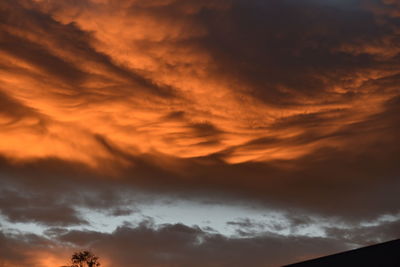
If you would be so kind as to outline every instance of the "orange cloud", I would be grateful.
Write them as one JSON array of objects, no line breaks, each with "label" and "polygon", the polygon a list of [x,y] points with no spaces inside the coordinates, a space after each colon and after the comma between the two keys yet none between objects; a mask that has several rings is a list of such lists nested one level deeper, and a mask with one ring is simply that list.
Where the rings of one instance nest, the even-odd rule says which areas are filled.
[{"label": "orange cloud", "polygon": [[[154,1],[145,4],[141,1],[36,1],[2,1],[3,22],[1,26],[0,101],[7,108],[1,112],[0,155],[16,163],[52,159],[82,163],[100,172],[119,173],[131,167],[139,172],[153,164],[165,171],[185,175],[191,163],[197,160],[230,166],[250,163],[272,165],[285,163],[285,169],[297,168],[299,161],[318,156],[321,151],[335,150],[340,152],[367,149],[393,133],[393,119],[386,119],[389,125],[384,132],[376,118],[385,117],[395,109],[388,104],[398,98],[396,48],[393,27],[377,22],[369,9],[331,9],[312,4],[291,6],[287,3],[270,3],[282,12],[287,21],[278,19],[271,9],[249,5],[245,8],[235,1]],[[318,9],[311,21],[321,20],[312,24],[303,11]],[[348,22],[327,20],[332,15],[342,16]],[[350,25],[354,31],[338,31],[343,25]],[[367,38],[366,32],[376,38]]]},{"label": "orange cloud", "polygon": [[[108,212],[132,204],[136,190],[148,189],[152,192],[182,194],[184,198],[202,198],[213,201],[249,200],[273,209],[293,210],[321,215],[345,217],[348,221],[398,212],[398,183],[400,82],[398,36],[400,29],[397,22],[399,5],[394,1],[341,1],[169,0],[1,0],[0,9],[0,215],[10,222],[36,223],[45,226],[81,226],[91,224],[78,211],[79,207]],[[273,236],[262,240],[264,247],[238,240],[229,240],[217,235],[209,236],[200,229],[167,224],[157,230],[142,224],[137,228],[121,227],[111,234],[83,231],[65,231],[28,243],[12,241],[19,253],[7,246],[10,251],[19,255],[19,262],[33,266],[52,266],[66,264],[71,243],[86,244],[99,240],[104,253],[126,243],[142,250],[141,242],[131,244],[122,230],[139,240],[143,231],[153,238],[154,243],[145,248],[143,261],[126,254],[127,262],[163,264],[152,251],[164,253],[158,245],[161,239],[168,246],[174,238],[181,247],[172,247],[171,255],[179,255],[187,248],[193,253],[182,266],[201,255],[188,240],[198,241],[199,235],[207,244],[222,247],[231,246],[232,251],[257,250],[262,259],[271,240],[281,243]],[[114,246],[109,245],[116,233],[121,240]],[[110,265],[114,260],[107,253],[103,261]],[[0,261],[0,265],[13,266],[11,260],[4,263]],[[0,241],[12,242],[0,235]],[[308,254],[300,251],[298,258]],[[216,257],[215,262],[228,259]],[[180,240],[185,234],[189,239]]]},{"label": "orange cloud", "polygon": [[[17,159],[56,157],[84,162],[92,166],[98,166],[99,159],[116,159],[94,138],[99,134],[127,153],[158,153],[185,158],[205,156],[224,151],[231,151],[223,158],[230,163],[253,161],[290,160],[309,154],[319,148],[327,146],[346,146],[346,142],[320,139],[311,140],[306,144],[291,144],[285,141],[307,134],[311,129],[300,126],[289,126],[284,129],[277,129],[274,124],[300,116],[329,116],[325,123],[313,126],[312,131],[321,136],[326,136],[350,124],[363,121],[371,115],[379,113],[383,104],[397,93],[389,92],[378,94],[370,90],[369,82],[394,73],[386,70],[361,71],[355,78],[345,77],[349,82],[321,89],[326,92],[321,96],[306,96],[289,88],[278,89],[303,104],[274,106],[265,103],[252,94],[252,85],[232,76],[218,73],[218,63],[208,49],[196,44],[196,40],[207,38],[210,32],[197,17],[202,11],[219,12],[230,9],[231,3],[210,1],[204,2],[158,1],[151,4],[144,4],[140,1],[84,1],[79,4],[69,1],[25,1],[18,11],[23,19],[7,16],[8,22],[2,29],[9,44],[1,54],[4,66],[1,77],[2,92],[36,114],[10,123],[11,118],[3,115],[2,120],[8,129],[2,132],[0,149],[4,155]],[[384,49],[380,46],[363,49],[349,47],[340,49],[348,53],[366,53],[374,55]],[[243,146],[247,143],[261,138],[275,138],[281,141],[267,146]],[[40,18],[28,15],[25,10],[27,6],[47,13]],[[345,98],[353,91],[363,92],[355,98]],[[47,30],[41,26],[44,21],[51,26]],[[390,58],[394,52],[383,55]],[[22,44],[12,46],[17,41]]]}]

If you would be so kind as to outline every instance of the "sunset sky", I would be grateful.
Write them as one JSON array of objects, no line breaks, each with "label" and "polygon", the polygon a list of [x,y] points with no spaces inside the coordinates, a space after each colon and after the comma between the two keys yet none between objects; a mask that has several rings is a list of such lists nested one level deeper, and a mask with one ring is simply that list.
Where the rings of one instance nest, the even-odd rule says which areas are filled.
[{"label": "sunset sky", "polygon": [[367,245],[400,238],[400,2],[396,0],[0,0],[0,267],[55,267],[66,264],[74,251],[89,249],[99,256],[103,267],[205,267],[278,266]]}]

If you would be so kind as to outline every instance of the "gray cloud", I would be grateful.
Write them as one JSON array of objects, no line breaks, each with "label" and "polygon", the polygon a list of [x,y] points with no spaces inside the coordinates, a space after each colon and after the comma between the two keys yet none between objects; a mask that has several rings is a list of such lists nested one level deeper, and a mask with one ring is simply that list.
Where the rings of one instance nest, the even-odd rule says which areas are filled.
[{"label": "gray cloud", "polygon": [[400,221],[395,219],[394,221],[384,222],[380,222],[375,225],[369,226],[355,226],[348,228],[339,228],[335,227],[327,228],[326,231],[327,235],[338,240],[342,240],[345,242],[352,243],[365,246],[396,239],[400,238],[400,233],[399,229]]},{"label": "gray cloud", "polygon": [[216,234],[205,233],[199,227],[190,227],[179,224],[172,225],[168,224],[162,225],[157,228],[145,222],[135,228],[125,227],[119,227],[111,234],[106,234],[94,232],[72,231],[58,236],[59,240],[77,245],[81,247],[89,247],[105,257],[113,258],[113,265],[134,265],[157,266],[161,265],[170,266],[241,266],[245,265],[252,266],[275,266],[296,261],[302,258],[325,254],[346,249],[343,245],[332,239],[300,237],[285,237],[271,234],[266,236],[246,238],[229,238]]}]

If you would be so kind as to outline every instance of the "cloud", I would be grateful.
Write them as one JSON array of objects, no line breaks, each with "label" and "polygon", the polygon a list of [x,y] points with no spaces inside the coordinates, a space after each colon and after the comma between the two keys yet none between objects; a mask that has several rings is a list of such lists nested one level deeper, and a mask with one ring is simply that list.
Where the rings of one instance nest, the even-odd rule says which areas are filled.
[{"label": "cloud", "polygon": [[[364,122],[369,116],[379,113],[383,103],[399,93],[388,84],[383,90],[376,91],[374,82],[395,76],[396,56],[394,42],[395,24],[377,23],[372,12],[358,3],[327,5],[309,1],[299,4],[289,1],[271,1],[266,3],[234,1],[167,1],[145,5],[139,1],[100,2],[87,0],[77,4],[72,1],[35,1],[3,2],[4,10],[12,9],[25,18],[17,23],[15,17],[7,15],[2,29],[5,37],[3,53],[8,60],[5,71],[13,65],[20,68],[22,77],[16,80],[12,71],[6,72],[7,81],[4,91],[21,103],[35,109],[47,117],[45,132],[28,134],[24,139],[33,140],[49,148],[39,153],[39,148],[26,152],[16,146],[12,152],[5,149],[4,153],[22,159],[52,156],[77,160],[100,168],[99,159],[113,159],[114,155],[99,142],[99,136],[128,153],[158,153],[185,158],[210,155],[229,151],[222,160],[231,163],[299,158],[327,146],[347,146],[338,138],[334,144],[325,137],[354,122]],[[257,140],[272,140],[269,146],[248,146]],[[367,46],[377,46],[386,51],[393,51],[391,55],[382,55]],[[6,88],[22,88],[18,95]],[[80,140],[79,144],[69,141],[67,135]],[[178,118],[172,118],[169,114],[185,114]],[[276,9],[282,16],[276,18]]]},{"label": "cloud", "polygon": [[302,237],[290,239],[282,236],[275,235],[247,238],[229,238],[216,234],[210,234],[195,226],[191,227],[180,224],[168,224],[157,227],[148,222],[143,222],[137,227],[121,226],[110,234],[105,234],[96,232],[72,231],[58,236],[58,240],[71,243],[81,247],[89,247],[103,256],[104,260],[110,260],[109,266],[117,266],[121,265],[130,266],[138,265],[153,266],[169,266],[173,265],[180,266],[242,266],[246,264],[250,266],[274,266],[295,261],[302,257],[307,257],[344,249],[341,245],[334,240]]},{"label": "cloud", "polygon": [[343,229],[335,227],[331,227],[326,229],[327,235],[333,238],[344,241],[350,243],[366,245],[370,245],[398,238],[400,236],[399,227],[400,221],[397,219],[389,221],[383,222],[376,224],[364,226],[356,226],[348,228]]},{"label": "cloud", "polygon": [[[39,266],[52,266],[44,264],[46,258],[58,264],[66,264],[68,260],[68,253],[81,249],[89,249],[99,256],[102,263],[108,266],[133,266],[137,265],[154,266],[242,266],[246,264],[250,266],[275,266],[299,261],[343,251],[360,242],[364,245],[370,244],[386,238],[392,237],[398,227],[398,221],[385,222],[375,226],[352,227],[347,229],[333,228],[327,228],[327,237],[285,236],[275,234],[268,232],[254,236],[228,237],[202,229],[197,226],[190,227],[182,224],[169,224],[155,225],[150,219],[135,225],[127,223],[119,227],[111,233],[104,233],[86,230],[69,230],[62,228],[50,228],[45,233],[47,237],[21,233],[4,233],[0,235],[1,258],[4,264]],[[378,236],[378,239],[367,239]]]},{"label": "cloud", "polygon": [[[118,179],[112,174],[100,174],[81,164],[54,159],[49,159],[21,164],[15,164],[6,161],[2,167],[12,179],[2,178],[5,182],[11,184],[15,183],[23,191],[35,190],[40,194],[52,194],[55,199],[68,194],[75,195],[91,201],[86,202],[68,199],[72,203],[80,205],[84,203],[109,207],[121,205],[121,187],[128,191],[138,186],[143,189],[157,193],[170,193],[192,198],[204,198],[205,193],[209,197],[226,201],[237,199],[245,199],[255,201],[268,207],[292,210],[300,210],[330,216],[340,216],[345,219],[358,220],[397,212],[398,181],[396,180],[398,147],[396,142],[397,98],[385,103],[386,110],[380,114],[372,116],[365,123],[356,123],[324,138],[333,140],[337,138],[348,139],[348,149],[331,148],[321,149],[313,154],[289,161],[251,162],[231,165],[223,161],[225,154],[189,159],[181,159],[160,154],[156,156],[148,154],[136,155],[126,155],[109,144],[107,149],[130,163],[127,168],[119,167]],[[115,164],[108,162],[110,168],[114,168]],[[36,183],[32,185],[32,179],[36,179]],[[176,165],[176,169],[167,168]],[[108,192],[105,196],[100,192]],[[339,199],[337,191],[341,192]],[[381,138],[384,133],[385,139]]]},{"label": "cloud", "polygon": [[[133,0],[110,1],[106,0],[3,0],[0,4],[0,153],[0,212],[11,222],[33,222],[56,227],[86,224],[77,211],[82,207],[100,210],[113,216],[126,215],[133,211],[125,207],[135,202],[135,192],[147,192],[156,197],[169,194],[172,198],[203,200],[227,203],[249,202],[270,209],[288,213],[305,214],[304,218],[293,216],[293,227],[313,215],[355,223],[399,212],[399,157],[399,50],[398,46],[399,6],[395,1],[307,1],[177,0],[160,0],[148,2]],[[228,244],[234,250],[243,245],[258,251],[254,243],[207,235],[200,229],[182,227],[188,231],[173,255],[180,249],[188,250],[189,255],[197,259],[194,249],[188,245],[194,237],[202,236],[210,247]],[[155,236],[170,231],[176,236],[179,231],[170,225],[163,231],[142,226],[141,230]],[[90,233],[89,241],[99,235],[101,240],[109,238],[108,234]],[[210,255],[200,243],[198,255]],[[122,228],[113,234],[123,230],[135,236],[135,230]],[[396,233],[390,232],[380,239],[388,239]],[[259,241],[264,246],[275,238]]]},{"label": "cloud", "polygon": [[137,265],[148,266],[185,266],[189,265],[198,266],[242,266],[246,263],[250,266],[273,266],[298,260],[307,257],[324,254],[345,249],[342,245],[333,240],[317,238],[295,238],[291,240],[284,237],[275,235],[251,238],[230,239],[217,234],[209,234],[196,227],[189,227],[181,224],[165,225],[155,228],[144,222],[137,227],[122,226],[116,229],[113,233],[107,234],[97,232],[79,231],[60,232],[51,239],[27,234],[1,234],[0,243],[2,264],[9,266],[52,266],[51,264],[68,264],[68,251],[73,251],[82,248],[89,248],[100,257],[100,262],[110,267],[124,265],[133,266]]},{"label": "cloud", "polygon": [[11,222],[31,222],[42,223],[48,225],[66,225],[87,224],[73,208],[69,206],[71,204],[61,203],[57,203],[57,199],[47,198],[44,196],[23,196],[20,192],[1,191],[0,204],[0,212]]},{"label": "cloud", "polygon": [[0,231],[0,264],[3,266],[31,266],[35,267],[48,266],[60,266],[64,262],[59,259],[68,254],[63,254],[62,248],[58,248],[58,251],[55,250],[55,244],[50,240],[36,235],[19,233],[13,234],[6,234]]}]

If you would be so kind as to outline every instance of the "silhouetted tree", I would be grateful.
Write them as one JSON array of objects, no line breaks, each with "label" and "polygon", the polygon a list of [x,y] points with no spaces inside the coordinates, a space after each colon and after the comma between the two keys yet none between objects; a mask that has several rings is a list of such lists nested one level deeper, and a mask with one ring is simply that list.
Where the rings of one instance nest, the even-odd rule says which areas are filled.
[{"label": "silhouetted tree", "polygon": [[61,267],[96,267],[100,266],[100,262],[98,260],[99,258],[90,252],[85,250],[86,251],[76,252],[71,256],[71,261],[72,265],[64,266]]}]

